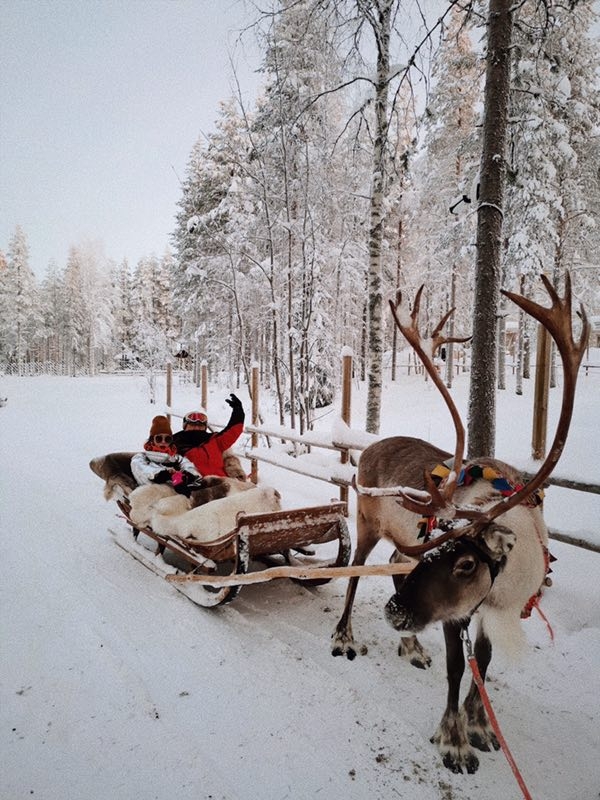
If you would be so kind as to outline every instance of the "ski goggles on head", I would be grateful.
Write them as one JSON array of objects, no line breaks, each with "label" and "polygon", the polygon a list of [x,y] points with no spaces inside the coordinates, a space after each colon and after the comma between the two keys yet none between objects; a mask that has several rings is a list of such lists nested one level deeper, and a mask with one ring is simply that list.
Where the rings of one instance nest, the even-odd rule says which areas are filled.
[{"label": "ski goggles on head", "polygon": [[192,412],[183,417],[183,426],[191,424],[196,425],[207,425],[207,415],[202,412]]},{"label": "ski goggles on head", "polygon": [[172,444],[173,437],[169,434],[155,434],[152,439],[155,444]]}]

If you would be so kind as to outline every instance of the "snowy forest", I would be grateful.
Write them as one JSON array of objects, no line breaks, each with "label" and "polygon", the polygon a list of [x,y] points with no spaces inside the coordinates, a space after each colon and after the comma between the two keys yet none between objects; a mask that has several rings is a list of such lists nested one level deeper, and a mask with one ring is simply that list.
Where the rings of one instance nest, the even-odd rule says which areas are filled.
[{"label": "snowy forest", "polygon": [[[472,333],[478,277],[488,282],[480,263],[491,265],[494,284],[484,315],[493,326],[498,355],[493,366],[497,388],[504,389],[507,354],[518,366],[518,378],[527,377],[533,329],[500,299],[498,287],[533,294],[544,271],[559,288],[568,269],[576,297],[584,300],[590,316],[600,315],[600,270],[594,257],[600,250],[600,122],[598,20],[590,0],[567,3],[527,0],[508,12],[509,89],[504,99],[486,96],[486,65],[494,6],[509,7],[504,0],[439,3],[435,14],[408,0],[280,0],[269,13],[257,10],[255,24],[242,34],[259,38],[263,90],[249,108],[240,89],[222,102],[213,133],[198,138],[190,153],[171,237],[162,254],[141,254],[137,264],[111,262],[91,245],[72,244],[65,264],[50,263],[40,281],[31,269],[26,230],[18,226],[8,242],[0,244],[0,370],[11,375],[93,375],[99,371],[162,370],[169,359],[189,371],[205,360],[211,376],[224,371],[230,380],[247,382],[251,364],[259,363],[263,383],[274,392],[281,423],[307,430],[317,409],[331,402],[339,384],[341,348],[352,348],[358,377],[369,382],[368,429],[377,433],[379,394],[384,373],[394,379],[403,358],[386,302],[400,291],[410,299],[424,282],[424,318],[434,323],[452,306],[455,335]],[[499,182],[493,202],[486,198],[485,129],[503,132],[501,105],[505,104],[504,156],[491,152]],[[487,208],[500,221],[497,262],[485,252],[479,228]],[[457,361],[469,368],[469,346],[446,353],[446,379],[450,383]]]}]

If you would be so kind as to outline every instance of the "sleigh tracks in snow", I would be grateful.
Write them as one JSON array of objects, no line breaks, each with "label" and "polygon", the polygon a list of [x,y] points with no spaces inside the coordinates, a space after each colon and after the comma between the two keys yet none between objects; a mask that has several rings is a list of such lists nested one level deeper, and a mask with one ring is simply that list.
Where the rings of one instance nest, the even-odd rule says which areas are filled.
[{"label": "sleigh tracks in snow", "polygon": [[[121,526],[111,530],[115,543],[153,572],[164,577],[197,605],[212,607],[230,602],[235,598],[244,584],[267,581],[275,578],[286,577],[316,585],[327,583],[333,576],[331,571],[347,567],[351,553],[351,543],[345,516],[346,504],[341,502],[320,506],[258,514],[239,513],[236,526],[232,531],[210,542],[159,535],[150,528],[137,528],[129,516],[130,508],[126,500],[116,502],[131,530]],[[315,559],[315,548],[337,541],[337,554],[328,560]],[[258,572],[251,572],[257,562],[267,566]]]}]

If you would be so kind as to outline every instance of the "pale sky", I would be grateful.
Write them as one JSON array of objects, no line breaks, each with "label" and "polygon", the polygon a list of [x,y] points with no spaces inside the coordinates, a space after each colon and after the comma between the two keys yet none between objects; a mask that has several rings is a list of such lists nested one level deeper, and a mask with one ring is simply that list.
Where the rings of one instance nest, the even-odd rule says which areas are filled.
[{"label": "pale sky", "polygon": [[180,185],[193,144],[201,134],[213,131],[219,104],[233,93],[233,75],[228,58],[232,54],[246,99],[251,105],[261,78],[255,73],[260,61],[249,34],[242,50],[236,42],[238,32],[250,19],[241,0],[0,0],[0,250],[5,252],[16,225],[20,223],[30,242],[30,265],[41,278],[51,258],[64,267],[70,246],[89,241],[103,243],[105,255],[119,263],[125,256],[133,267],[143,255],[162,254],[170,242]]}]

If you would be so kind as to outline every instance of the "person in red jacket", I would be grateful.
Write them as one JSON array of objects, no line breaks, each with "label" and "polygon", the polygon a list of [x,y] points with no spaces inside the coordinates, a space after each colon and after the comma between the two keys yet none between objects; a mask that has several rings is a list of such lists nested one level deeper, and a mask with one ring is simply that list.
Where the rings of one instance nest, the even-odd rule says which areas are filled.
[{"label": "person in red jacket", "polygon": [[245,414],[241,401],[232,392],[226,401],[232,408],[231,416],[226,426],[221,431],[213,433],[207,431],[208,416],[203,412],[190,412],[183,418],[183,430],[174,435],[173,440],[179,454],[183,455],[192,462],[201,475],[206,476],[210,475],[223,477],[227,477],[223,460],[223,453],[235,443],[243,431]]}]

